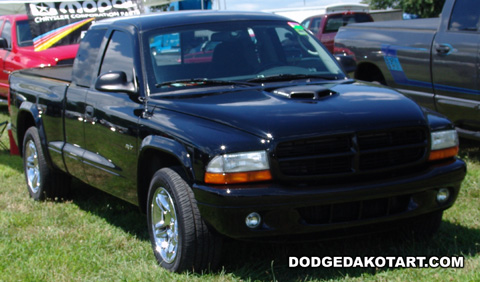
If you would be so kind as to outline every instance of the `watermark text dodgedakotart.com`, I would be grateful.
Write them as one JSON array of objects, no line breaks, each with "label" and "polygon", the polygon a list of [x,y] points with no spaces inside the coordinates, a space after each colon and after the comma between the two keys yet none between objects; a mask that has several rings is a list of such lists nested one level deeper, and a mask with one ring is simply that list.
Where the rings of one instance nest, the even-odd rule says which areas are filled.
[{"label": "watermark text dodgedakotart.com", "polygon": [[420,256],[394,257],[395,256],[365,257],[333,257],[329,256],[321,257],[305,257],[289,257],[289,268],[302,267],[304,268],[309,267],[316,268],[320,267],[327,268],[346,268],[353,267],[366,268],[370,267],[377,268],[381,268],[385,267],[392,268],[460,268],[464,267],[464,256],[445,256],[441,257],[433,256],[432,257]]}]

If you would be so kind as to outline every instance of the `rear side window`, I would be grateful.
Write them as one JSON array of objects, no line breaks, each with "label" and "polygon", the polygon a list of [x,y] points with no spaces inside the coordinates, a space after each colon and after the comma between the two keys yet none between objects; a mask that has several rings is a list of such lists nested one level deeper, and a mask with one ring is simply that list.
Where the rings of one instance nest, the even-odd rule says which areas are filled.
[{"label": "rear side window", "polygon": [[480,1],[476,0],[457,0],[453,9],[449,25],[449,30],[454,31],[477,31],[479,26]]},{"label": "rear side window", "polygon": [[93,29],[88,31],[83,39],[80,44],[77,55],[75,59],[73,71],[73,78],[75,83],[79,86],[90,87],[93,82],[93,79],[97,77],[95,71],[97,64],[97,60],[99,49],[107,29]]}]

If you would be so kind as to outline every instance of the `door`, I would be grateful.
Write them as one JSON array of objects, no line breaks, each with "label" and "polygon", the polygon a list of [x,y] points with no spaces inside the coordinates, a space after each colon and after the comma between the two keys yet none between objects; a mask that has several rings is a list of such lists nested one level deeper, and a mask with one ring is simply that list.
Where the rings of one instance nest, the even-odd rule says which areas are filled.
[{"label": "door", "polygon": [[440,29],[445,31],[437,33],[432,46],[432,77],[437,111],[446,115],[460,128],[476,131],[480,130],[480,95],[478,80],[479,82],[479,56],[478,52],[480,37],[479,29],[480,1],[476,0],[457,0],[455,2],[449,22],[446,21],[442,22]]},{"label": "door", "polygon": [[[136,183],[137,167],[137,158],[138,114],[142,112],[142,104],[129,94],[120,92],[107,92],[91,89],[87,94],[85,131],[86,151],[84,155],[86,174],[90,184],[118,197],[133,203],[137,203]],[[100,74],[116,71],[124,71],[128,82],[137,81],[134,58],[134,37],[126,31],[114,31],[111,35],[101,65]]]},{"label": "door", "polygon": [[106,29],[91,29],[81,41],[72,74],[73,81],[68,90],[65,108],[64,121],[66,139],[63,149],[64,161],[67,169],[70,174],[83,181],[88,183],[84,167],[84,155],[86,150],[85,137],[85,130],[84,130],[86,119],[85,115],[87,94],[96,77],[95,72],[98,67],[99,51],[105,36]]}]

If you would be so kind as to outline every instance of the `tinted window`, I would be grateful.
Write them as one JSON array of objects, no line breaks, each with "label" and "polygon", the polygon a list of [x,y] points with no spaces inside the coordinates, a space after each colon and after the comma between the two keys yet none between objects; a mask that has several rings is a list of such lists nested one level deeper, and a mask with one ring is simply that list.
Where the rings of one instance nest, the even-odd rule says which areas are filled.
[{"label": "tinted window", "polygon": [[316,39],[300,25],[293,22],[269,21],[240,21],[226,24],[222,22],[202,24],[172,29],[168,31],[161,28],[147,32],[143,40],[149,51],[144,53],[147,66],[147,75],[152,93],[156,91],[167,91],[173,87],[195,87],[203,83],[189,83],[188,80],[199,78],[206,79],[237,81],[247,80],[285,74],[292,75],[315,75],[329,78],[343,77],[343,73]]},{"label": "tinted window", "polygon": [[369,22],[373,21],[370,15],[363,13],[356,13],[352,14],[347,14],[329,15],[327,19],[327,21],[324,32],[326,33],[333,32],[337,32],[341,26],[346,26],[347,24],[354,23]]},{"label": "tinted window", "polygon": [[7,40],[8,44],[8,45],[11,49],[12,44],[11,43],[11,23],[8,21],[6,21],[3,28],[1,35],[1,37],[5,38]]},{"label": "tinted window", "polygon": [[309,26],[311,19],[306,19],[308,20],[304,20],[301,24],[303,27],[308,28],[309,28]]},{"label": "tinted window", "polygon": [[95,68],[97,65],[97,60],[99,49],[106,31],[105,29],[93,29],[88,31],[82,41],[81,41],[77,55],[75,59],[73,73],[73,78],[76,84],[80,86],[89,87],[92,83],[94,78],[96,77]]},{"label": "tinted window", "polygon": [[323,17],[319,18],[313,19],[312,24],[310,28],[311,31],[315,34],[317,34],[319,31],[322,20]]},{"label": "tinted window", "polygon": [[480,1],[476,0],[457,0],[453,9],[449,26],[449,30],[456,31],[474,31],[478,30],[480,9]]},{"label": "tinted window", "polygon": [[31,33],[30,26],[28,21],[20,21],[16,23],[17,35],[17,42],[18,46],[23,47],[29,46],[33,46],[32,36]]},{"label": "tinted window", "polygon": [[133,56],[132,39],[127,33],[119,31],[115,31],[112,36],[107,48],[102,64],[100,73],[106,73],[112,71],[123,71],[126,73],[128,81],[133,81],[133,71],[134,65],[133,60]]}]

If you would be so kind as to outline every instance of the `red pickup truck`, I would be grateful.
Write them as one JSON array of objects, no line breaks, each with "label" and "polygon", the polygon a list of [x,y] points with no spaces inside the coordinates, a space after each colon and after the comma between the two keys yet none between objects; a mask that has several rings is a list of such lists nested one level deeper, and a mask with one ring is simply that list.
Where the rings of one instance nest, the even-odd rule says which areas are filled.
[{"label": "red pickup truck", "polygon": [[301,22],[302,26],[310,30],[325,46],[331,53],[337,53],[334,50],[334,39],[340,27],[346,26],[348,24],[352,23],[373,22],[373,19],[370,14],[366,12],[352,11],[343,11],[345,12],[333,13],[327,13],[309,17]]},{"label": "red pickup truck", "polygon": [[43,51],[35,52],[34,48],[27,15],[6,15],[0,17],[0,100],[7,98],[8,90],[8,77],[11,72],[16,70],[35,67],[59,65],[64,64],[72,64],[78,49],[78,44],[63,46],[53,47]]}]

